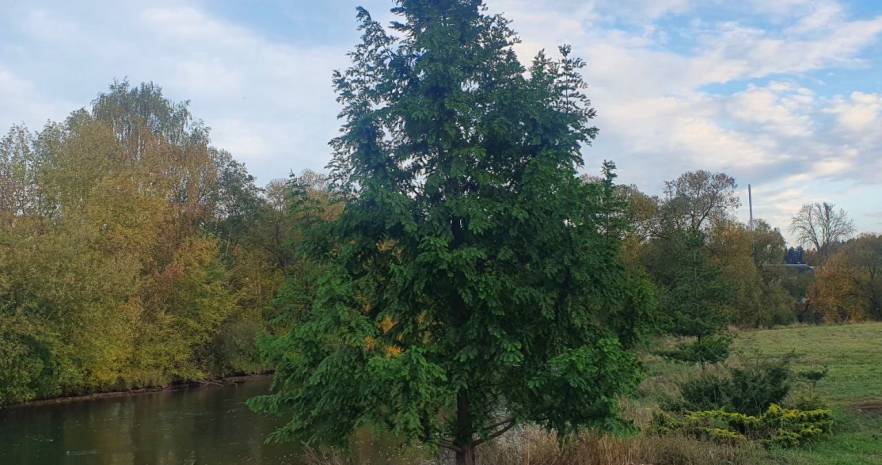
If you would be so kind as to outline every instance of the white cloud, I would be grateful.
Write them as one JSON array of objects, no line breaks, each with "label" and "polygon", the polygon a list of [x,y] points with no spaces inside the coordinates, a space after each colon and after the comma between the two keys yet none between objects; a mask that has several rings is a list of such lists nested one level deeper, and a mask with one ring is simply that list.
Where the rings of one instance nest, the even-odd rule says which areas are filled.
[{"label": "white cloud", "polygon": [[838,123],[845,130],[856,133],[878,133],[882,124],[882,94],[871,94],[855,91],[847,99],[840,97],[834,100],[827,112],[834,114]]},{"label": "white cloud", "polygon": [[757,127],[764,127],[787,137],[802,137],[809,136],[813,128],[812,120],[809,112],[814,99],[811,90],[804,88],[795,89],[795,93],[790,93],[794,88],[790,84],[773,82],[766,88],[751,86],[746,90],[735,94],[726,102],[727,110],[731,115],[739,120]]},{"label": "white cloud", "polygon": [[[45,118],[61,119],[68,112],[86,104],[113,79],[127,77],[132,82],[153,81],[161,85],[166,95],[175,100],[190,100],[192,112],[213,128],[213,141],[219,146],[229,149],[264,181],[306,168],[322,169],[329,158],[328,140],[335,135],[337,106],[331,85],[331,69],[345,65],[346,47],[296,46],[271,40],[254,30],[221,18],[193,5],[137,1],[108,7],[107,2],[94,0],[93,13],[86,15],[63,8],[38,8],[17,12],[25,19],[19,23],[8,23],[19,32],[22,50],[6,57],[0,52],[0,121],[4,126],[19,120],[38,127]],[[87,93],[72,103],[65,98],[63,110],[47,109],[46,101],[54,101],[58,94],[69,92],[71,85],[83,86]],[[2,70],[16,65],[32,78],[58,87],[45,90]],[[47,67],[64,75],[39,76]]]},{"label": "white cloud", "polygon": [[[882,172],[882,96],[877,89],[827,90],[817,74],[843,68],[880,67],[879,59],[863,53],[882,36],[882,17],[855,18],[840,2],[829,0],[748,0],[744,2],[671,0],[574,1],[568,0],[487,0],[491,12],[504,12],[523,39],[516,52],[526,61],[541,48],[552,50],[566,42],[590,63],[586,73],[601,132],[595,147],[585,152],[592,169],[604,158],[616,160],[623,180],[657,193],[663,182],[687,170],[702,168],[723,170],[754,186],[759,214],[782,226],[802,202],[827,196],[847,208],[858,205],[843,192],[882,183],[877,173]],[[174,100],[191,99],[193,112],[213,128],[213,141],[246,162],[263,182],[303,168],[321,169],[329,158],[328,140],[336,134],[338,109],[330,84],[330,70],[344,66],[350,44],[314,45],[297,44],[264,34],[259,27],[223,17],[204,4],[164,0],[138,0],[112,4],[107,0],[89,0],[75,7],[50,0],[17,3],[0,28],[0,125],[21,121],[38,126],[47,116],[56,119],[84,104],[114,77],[156,81]],[[389,18],[383,8],[374,8],[374,18]],[[348,9],[356,3],[337,0]],[[701,16],[710,8],[715,15]]]},{"label": "white cloud", "polygon": [[[759,27],[755,21],[739,21],[737,13],[721,22],[695,19],[663,36],[654,28],[618,28],[609,17],[611,9],[596,1],[580,12],[545,7],[538,16],[528,8],[500,8],[510,13],[530,52],[568,41],[589,63],[586,73],[601,132],[595,147],[586,152],[589,168],[598,166],[601,157],[617,160],[622,179],[657,193],[664,179],[671,179],[682,171],[699,168],[724,170],[757,188],[764,216],[778,225],[785,225],[794,211],[820,191],[832,198],[842,194],[823,187],[830,183],[882,182],[868,180],[867,167],[882,165],[882,139],[867,140],[868,127],[879,127],[880,113],[878,95],[855,93],[846,98],[825,96],[799,82],[806,73],[838,68],[854,68],[871,64],[860,52],[880,41],[882,18],[849,19],[843,6],[833,1],[790,0],[771,2],[749,1],[750,13],[777,24],[773,28]],[[710,93],[705,87],[755,79],[771,82],[735,85],[744,90]],[[676,7],[644,18],[688,13],[702,4],[682,2]],[[671,33],[684,43],[678,48],[668,47]],[[502,5],[523,5],[515,0],[505,0]],[[724,7],[735,10],[741,7],[724,1]],[[836,117],[835,127],[831,127],[831,116]]]},{"label": "white cloud", "polygon": [[816,4],[809,8],[810,12],[798,20],[798,21],[791,29],[791,31],[799,33],[826,29],[832,24],[840,23],[845,21],[845,13],[842,6],[834,2],[821,2],[820,4]]},{"label": "white cloud", "polygon": [[345,65],[345,49],[296,47],[272,42],[247,29],[222,21],[190,7],[172,8],[146,8],[140,16],[143,27],[156,35],[162,54],[172,54],[171,69],[164,83],[176,93],[192,99],[197,114],[213,116],[208,122],[213,128],[213,140],[261,171],[262,177],[270,177],[263,173],[271,169],[275,171],[273,177],[306,168],[321,169],[328,160],[327,141],[334,136],[337,108],[330,83],[331,69]]},{"label": "white cloud", "polygon": [[2,62],[0,64],[0,111],[0,122],[5,123],[0,129],[4,133],[12,124],[23,124],[40,127],[45,121],[62,117],[72,108],[71,104],[65,105],[65,101],[53,101],[40,94],[34,83],[17,76],[10,71],[3,68]]}]

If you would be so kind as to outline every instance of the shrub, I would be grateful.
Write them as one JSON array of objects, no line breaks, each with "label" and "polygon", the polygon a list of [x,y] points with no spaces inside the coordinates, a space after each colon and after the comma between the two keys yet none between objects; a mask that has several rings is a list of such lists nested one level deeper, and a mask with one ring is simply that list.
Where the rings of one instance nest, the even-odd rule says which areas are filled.
[{"label": "shrub", "polygon": [[703,373],[698,377],[687,381],[681,384],[680,388],[683,401],[670,406],[673,410],[687,411],[692,411],[711,410],[725,407],[729,405],[729,400],[731,388],[731,380],[728,375],[723,375],[711,373]]},{"label": "shrub", "polygon": [[800,393],[792,400],[791,405],[795,408],[801,410],[813,410],[825,408],[826,404],[819,396],[813,393]]},{"label": "shrub", "polygon": [[759,414],[774,404],[780,404],[787,395],[790,389],[790,380],[791,374],[789,357],[781,360],[760,362],[750,368],[735,368],[730,371],[732,376],[728,388],[728,405],[733,411],[749,414]]},{"label": "shrub", "polygon": [[674,360],[692,363],[718,363],[726,360],[729,356],[732,337],[728,335],[715,335],[697,339],[693,342],[682,345],[673,350],[662,352],[661,355]]},{"label": "shrub", "polygon": [[741,368],[731,368],[724,374],[704,373],[698,377],[679,384],[683,400],[667,406],[676,411],[699,411],[721,409],[747,414],[755,415],[764,412],[771,404],[780,404],[790,391],[790,358],[786,357],[782,359],[759,361],[750,366]]},{"label": "shrub", "polygon": [[691,412],[679,417],[663,412],[655,415],[653,422],[656,431],[662,434],[683,433],[693,437],[725,444],[735,445],[753,440],[757,440],[768,446],[789,447],[796,447],[815,440],[832,431],[832,412],[827,409],[803,410],[782,408],[776,404],[771,404],[762,415],[755,416],[721,410],[712,410]]},{"label": "shrub", "polygon": [[824,407],[824,404],[816,392],[816,387],[818,382],[825,378],[828,372],[828,367],[824,366],[819,368],[815,367],[801,371],[797,375],[800,380],[808,386],[808,392],[804,392],[797,395],[794,401],[794,406],[799,409],[810,410]]},{"label": "shrub", "polygon": [[59,394],[59,380],[63,379],[63,375],[59,373],[57,359],[59,350],[57,340],[51,332],[42,326],[34,325],[24,319],[0,314],[0,406],[17,403]]},{"label": "shrub", "polygon": [[825,378],[828,373],[828,367],[824,366],[823,367],[817,368],[815,367],[798,372],[798,377],[802,380],[810,384],[813,390],[817,383],[824,378]]}]

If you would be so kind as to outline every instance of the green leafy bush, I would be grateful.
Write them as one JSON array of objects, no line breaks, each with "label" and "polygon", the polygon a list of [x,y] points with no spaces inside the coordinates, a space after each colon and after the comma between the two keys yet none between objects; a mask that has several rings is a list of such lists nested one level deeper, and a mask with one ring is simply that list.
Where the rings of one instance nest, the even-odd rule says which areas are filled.
[{"label": "green leafy bush", "polygon": [[[53,356],[58,350],[57,345],[49,332],[44,328],[32,325],[24,319],[0,314],[0,406],[58,394],[58,379],[62,377],[57,370],[57,365],[53,360]],[[33,336],[28,333],[37,334]]]},{"label": "green leafy bush", "polygon": [[828,367],[824,366],[819,368],[815,367],[800,371],[797,376],[802,380],[810,384],[811,388],[814,389],[819,381],[826,377],[828,373]]},{"label": "green leafy bush", "polygon": [[794,408],[802,410],[812,410],[824,408],[826,407],[826,403],[817,395],[813,393],[801,393],[796,395],[795,395],[790,403]]}]

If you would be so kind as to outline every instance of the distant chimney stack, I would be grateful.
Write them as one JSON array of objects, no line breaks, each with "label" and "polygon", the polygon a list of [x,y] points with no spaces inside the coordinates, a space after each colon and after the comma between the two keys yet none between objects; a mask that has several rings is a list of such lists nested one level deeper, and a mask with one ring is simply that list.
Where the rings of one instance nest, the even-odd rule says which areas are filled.
[{"label": "distant chimney stack", "polygon": [[748,226],[751,231],[755,230],[754,229],[754,223],[752,203],[752,191],[750,183],[748,186],[749,208],[749,222]]}]

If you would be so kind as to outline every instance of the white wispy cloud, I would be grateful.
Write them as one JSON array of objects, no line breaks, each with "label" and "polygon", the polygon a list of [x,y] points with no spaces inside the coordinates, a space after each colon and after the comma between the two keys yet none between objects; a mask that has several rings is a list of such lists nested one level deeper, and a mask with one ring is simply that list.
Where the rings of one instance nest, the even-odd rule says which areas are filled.
[{"label": "white wispy cloud", "polygon": [[[540,49],[554,50],[560,43],[568,43],[590,63],[586,71],[601,133],[594,147],[585,150],[588,170],[595,170],[603,158],[617,161],[622,179],[658,193],[664,181],[693,168],[724,170],[753,185],[758,213],[783,227],[803,201],[832,200],[861,216],[859,226],[878,228],[872,198],[882,198],[882,131],[882,96],[877,88],[829,89],[830,71],[882,68],[878,58],[865,52],[881,42],[882,17],[857,17],[838,0],[747,0],[743,2],[671,0],[487,0],[490,11],[506,13],[523,40],[516,51],[526,61]],[[0,126],[22,121],[37,127],[47,118],[60,119],[71,109],[85,104],[114,77],[158,82],[172,99],[190,99],[193,112],[213,128],[213,141],[245,161],[263,182],[305,168],[321,169],[329,158],[327,141],[336,134],[338,109],[330,84],[330,70],[345,66],[349,43],[302,43],[266,34],[259,25],[224,16],[202,1],[138,0],[118,3],[107,0],[87,0],[75,6],[55,0],[13,3],[0,23]],[[370,0],[375,18],[388,19],[391,1]],[[356,1],[333,0],[351,12]]]},{"label": "white wispy cloud", "polygon": [[[760,27],[753,21],[739,21],[738,10],[722,21],[684,20],[678,31],[661,31],[657,28],[624,28],[596,2],[582,14],[545,8],[540,16],[532,15],[531,1],[505,0],[493,3],[512,17],[525,40],[519,52],[524,56],[566,41],[590,61],[586,74],[599,115],[597,123],[601,130],[595,148],[585,151],[589,168],[596,168],[603,157],[617,160],[623,178],[656,193],[664,181],[686,170],[701,168],[727,171],[739,178],[741,184],[753,183],[762,215],[783,227],[803,202],[842,198],[845,207],[863,208],[845,194],[848,184],[882,182],[882,178],[870,180],[878,171],[882,141],[870,128],[879,126],[879,96],[855,91],[847,96],[822,96],[801,82],[807,73],[868,66],[870,58],[860,54],[882,36],[882,17],[850,19],[839,2],[793,0],[774,2],[748,2],[740,13],[761,16],[774,26]],[[689,17],[691,9],[707,4],[679,2],[673,7],[661,10],[653,19],[668,15]],[[668,46],[671,34],[678,34],[687,44],[678,48]],[[731,91],[709,92],[711,85],[730,85]],[[719,2],[722,8],[737,9],[732,3]]]},{"label": "white wispy cloud", "polygon": [[[21,12],[25,20],[14,24],[22,40],[32,41],[27,50],[37,56],[33,59],[57,59],[55,70],[67,68],[64,76],[14,76],[8,72],[0,75],[0,96],[13,95],[20,105],[0,110],[0,123],[7,125],[12,121],[23,121],[37,126],[46,118],[61,119],[68,112],[87,103],[112,80],[126,78],[134,82],[153,81],[161,85],[169,96],[177,100],[190,100],[193,113],[212,127],[214,143],[231,151],[264,181],[306,168],[321,169],[328,160],[327,141],[335,135],[337,106],[330,82],[332,69],[346,65],[346,47],[297,46],[268,39],[259,32],[219,17],[194,5],[154,2],[133,2],[109,8],[96,8],[96,15],[78,15],[44,6]],[[46,105],[58,91],[41,92],[40,86],[62,80],[70,80],[89,88],[87,97],[47,111]],[[0,74],[8,66],[0,54]]]}]

